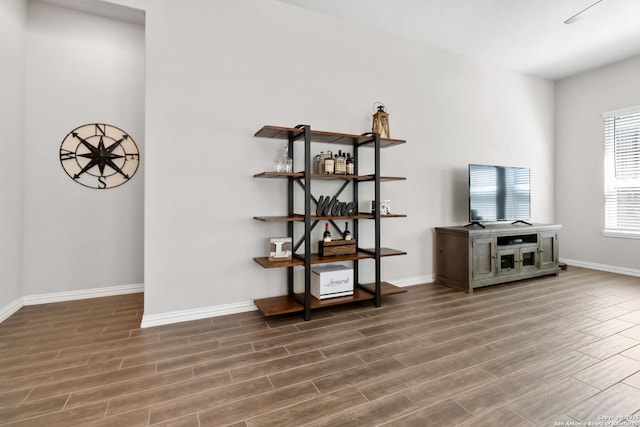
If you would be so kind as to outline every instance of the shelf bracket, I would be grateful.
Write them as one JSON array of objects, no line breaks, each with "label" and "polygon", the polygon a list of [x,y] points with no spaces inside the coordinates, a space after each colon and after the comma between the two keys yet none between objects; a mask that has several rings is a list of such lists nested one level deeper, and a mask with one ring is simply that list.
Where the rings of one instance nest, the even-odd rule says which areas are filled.
[{"label": "shelf bracket", "polygon": [[375,261],[375,292],[374,303],[376,307],[380,307],[381,303],[381,252],[380,248],[381,244],[381,229],[380,190],[380,136],[378,133],[374,133],[374,166],[375,172],[374,187],[375,209],[374,216],[375,230],[374,234],[375,246],[375,253],[374,257]]},{"label": "shelf bracket", "polygon": [[[305,236],[302,236],[296,244],[293,249],[293,252],[294,254],[305,241]],[[317,220],[313,222],[310,227],[310,231],[314,229],[318,222]]]},{"label": "shelf bracket", "polygon": [[[304,298],[304,320],[311,320],[311,243],[309,237],[312,229],[311,222],[311,205],[312,199],[311,188],[311,130],[309,125],[301,126],[304,130],[304,176],[305,184],[304,188],[305,196],[304,202],[305,206],[304,219],[305,236],[304,243],[304,283],[305,287]],[[293,198],[291,196],[291,204]]]}]

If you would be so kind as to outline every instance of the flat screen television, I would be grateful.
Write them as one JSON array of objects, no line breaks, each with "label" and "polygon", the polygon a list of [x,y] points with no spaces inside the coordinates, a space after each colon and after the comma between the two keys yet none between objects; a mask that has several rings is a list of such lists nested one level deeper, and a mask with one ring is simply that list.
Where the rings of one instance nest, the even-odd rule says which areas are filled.
[{"label": "flat screen television", "polygon": [[469,164],[469,221],[473,224],[479,224],[483,222],[509,221],[526,223],[530,219],[531,207],[530,169],[522,167],[511,167],[475,164]]}]

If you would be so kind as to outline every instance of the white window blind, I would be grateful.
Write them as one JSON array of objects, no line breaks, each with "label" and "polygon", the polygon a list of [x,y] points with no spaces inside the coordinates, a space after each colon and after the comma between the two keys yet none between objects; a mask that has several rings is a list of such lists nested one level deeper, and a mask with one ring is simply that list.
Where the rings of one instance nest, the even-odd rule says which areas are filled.
[{"label": "white window blind", "polygon": [[604,122],[604,151],[605,231],[635,234],[640,234],[640,106],[603,114]]}]

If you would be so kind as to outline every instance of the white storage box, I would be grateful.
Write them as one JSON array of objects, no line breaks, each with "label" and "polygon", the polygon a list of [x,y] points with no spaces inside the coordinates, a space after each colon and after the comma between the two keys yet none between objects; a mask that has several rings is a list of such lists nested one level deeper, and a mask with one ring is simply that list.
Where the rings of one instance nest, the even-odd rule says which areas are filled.
[{"label": "white storage box", "polygon": [[353,269],[342,265],[326,265],[312,268],[311,275],[311,294],[320,300],[329,298],[353,295],[354,284],[353,279]]}]

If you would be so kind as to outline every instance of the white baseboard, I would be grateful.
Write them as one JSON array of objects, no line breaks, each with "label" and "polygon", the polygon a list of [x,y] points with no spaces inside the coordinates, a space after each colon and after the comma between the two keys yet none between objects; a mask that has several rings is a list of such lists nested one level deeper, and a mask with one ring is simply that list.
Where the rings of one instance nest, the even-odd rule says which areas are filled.
[{"label": "white baseboard", "polygon": [[5,320],[24,306],[76,300],[127,294],[144,292],[144,284],[127,285],[90,289],[43,294],[26,296],[19,298],[7,306],[0,308],[0,322]]},{"label": "white baseboard", "polygon": [[427,275],[411,277],[401,279],[391,280],[386,281],[398,287],[405,287],[435,282],[435,274]]},{"label": "white baseboard", "polygon": [[[12,315],[23,306],[101,297],[133,293],[144,292],[144,284],[130,285],[73,291],[26,296],[18,299],[0,310],[0,322]],[[243,302],[190,309],[151,315],[144,313],[141,324],[142,328],[157,326],[200,319],[258,310],[251,300]],[[400,287],[410,286],[433,282],[434,275],[426,275],[394,280],[389,282]]]},{"label": "white baseboard", "polygon": [[0,309],[0,323],[7,319],[9,317],[23,307],[23,299],[22,297],[17,299],[8,305]]},{"label": "white baseboard", "polygon": [[[25,296],[18,299],[0,310],[0,323],[24,306],[60,302],[133,293],[144,292],[144,283],[143,284],[129,285],[63,292]],[[258,310],[251,300],[243,302],[212,306],[190,309],[158,314],[143,314],[141,325],[142,328],[157,326],[232,314]],[[404,287],[434,282],[435,275],[425,275],[388,281],[398,287]]]},{"label": "white baseboard", "polygon": [[[18,299],[0,310],[0,323],[25,305],[30,305],[109,296],[133,293],[144,292],[144,284],[138,284],[85,290],[26,296]],[[182,322],[258,310],[251,300],[242,302],[189,309],[157,314],[143,314],[141,327],[144,328]],[[636,269],[587,262],[568,259],[560,259],[569,265],[620,274],[640,277],[640,270]],[[435,282],[435,275],[424,275],[387,281],[392,284],[399,287],[405,287]]]},{"label": "white baseboard", "polygon": [[[0,323],[16,312],[23,306],[101,297],[134,293],[144,292],[144,284],[129,285],[119,286],[27,296],[20,298],[0,309]],[[144,328],[207,318],[258,310],[251,300],[242,302],[190,309],[158,314],[143,314],[141,327]],[[593,263],[569,259],[560,259],[568,265],[620,274],[640,277],[640,270],[636,269]],[[387,282],[399,287],[405,287],[435,282],[435,274],[391,280]]]},{"label": "white baseboard", "polygon": [[[141,323],[141,328],[145,328],[207,318],[258,310],[251,300],[243,302],[190,309],[152,315],[144,314]],[[435,276],[431,275],[426,275],[390,281],[394,286],[403,287],[417,285],[432,282],[434,281]]]},{"label": "white baseboard", "polygon": [[157,314],[143,314],[141,328],[145,328],[195,320],[206,318],[258,310],[252,301],[243,302],[204,307]]},{"label": "white baseboard", "polygon": [[25,306],[32,305],[68,301],[83,299],[94,298],[135,293],[144,292],[144,284],[135,284],[131,285],[127,285],[72,291],[61,292],[45,294],[25,296],[23,298],[23,303]]},{"label": "white baseboard", "polygon": [[[172,323],[187,322],[191,320],[205,319],[211,317],[223,316],[227,314],[243,313],[249,311],[254,311],[258,309],[252,301],[247,301],[230,304],[216,305],[185,310],[173,311],[168,313],[154,314],[143,314],[141,328],[148,328],[154,326],[168,325]],[[386,280],[392,284],[399,287],[410,286],[433,282],[435,277],[431,275],[424,276],[410,277],[405,279],[393,280]]]},{"label": "white baseboard", "polygon": [[582,261],[570,259],[560,258],[560,262],[564,262],[568,265],[573,266],[602,271],[626,275],[640,277],[640,270],[631,268],[609,265]]}]

